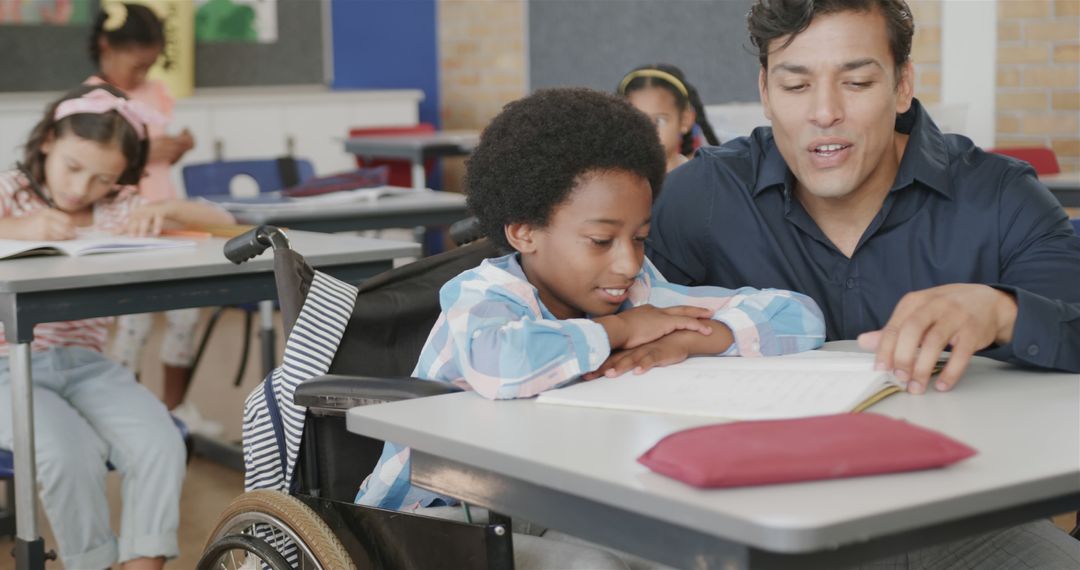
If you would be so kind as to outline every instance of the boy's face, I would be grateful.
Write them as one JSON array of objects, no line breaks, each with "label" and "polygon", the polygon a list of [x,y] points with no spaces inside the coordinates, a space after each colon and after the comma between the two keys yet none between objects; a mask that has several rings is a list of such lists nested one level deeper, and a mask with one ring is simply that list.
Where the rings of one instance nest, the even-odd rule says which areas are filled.
[{"label": "boy's face", "polygon": [[653,194],[646,178],[624,171],[594,171],[584,175],[566,200],[555,208],[547,225],[539,228],[528,224],[511,224],[506,227],[507,239],[521,255],[522,266],[531,284],[536,287],[545,306],[559,319],[613,314],[626,299],[628,289],[644,263],[644,240],[648,234]]},{"label": "boy's face", "polygon": [[84,139],[72,134],[57,137],[51,137],[42,144],[42,151],[45,155],[44,173],[47,190],[58,208],[69,213],[77,213],[85,210],[115,189],[117,181],[127,167],[127,162],[121,150],[115,146]]},{"label": "boy's face", "polygon": [[[906,64],[898,79],[888,40],[885,18],[878,10],[867,12],[847,11],[817,16],[788,46],[768,53],[768,68],[760,72],[759,89],[766,116],[770,119],[776,144],[802,190],[819,198],[845,198],[863,188],[887,188],[892,184],[898,162],[895,131],[895,115],[909,110],[912,98],[911,64]],[[781,46],[787,40],[787,36],[772,40],[770,47]]]}]

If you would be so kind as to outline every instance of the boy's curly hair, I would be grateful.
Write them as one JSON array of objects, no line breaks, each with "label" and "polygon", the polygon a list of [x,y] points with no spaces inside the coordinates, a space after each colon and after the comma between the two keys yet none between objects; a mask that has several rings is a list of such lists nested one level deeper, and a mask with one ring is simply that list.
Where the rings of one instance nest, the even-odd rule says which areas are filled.
[{"label": "boy's curly hair", "polygon": [[542,227],[548,223],[555,207],[564,201],[585,175],[599,171],[619,170],[636,174],[649,181],[654,199],[660,189],[665,172],[665,155],[652,120],[619,97],[583,88],[543,89],[506,105],[483,132],[478,145],[468,161],[464,184],[468,207],[478,219],[482,232],[501,247],[510,249],[503,229],[509,223],[527,223]]}]

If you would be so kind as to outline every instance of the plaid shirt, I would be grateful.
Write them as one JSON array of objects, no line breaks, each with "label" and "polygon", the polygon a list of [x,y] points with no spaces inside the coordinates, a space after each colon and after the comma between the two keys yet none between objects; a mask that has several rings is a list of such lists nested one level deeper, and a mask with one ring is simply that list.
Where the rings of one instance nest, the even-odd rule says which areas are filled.
[{"label": "plaid shirt", "polygon": [[[535,287],[528,282],[515,254],[488,260],[448,282],[439,293],[443,311],[428,338],[412,376],[453,383],[491,399],[524,398],[564,385],[601,365],[610,354],[610,343],[602,326],[588,318],[559,320],[544,306]],[[814,301],[803,295],[782,290],[728,289],[717,287],[689,287],[668,283],[647,258],[619,312],[645,303],[660,307],[689,305],[713,309],[713,318],[733,331],[734,342],[724,355],[758,356],[788,354],[821,347],[825,337],[823,316]],[[362,504],[400,510],[451,502],[448,498],[412,486],[409,481],[409,449],[387,442],[375,470],[363,483],[355,501]]]}]

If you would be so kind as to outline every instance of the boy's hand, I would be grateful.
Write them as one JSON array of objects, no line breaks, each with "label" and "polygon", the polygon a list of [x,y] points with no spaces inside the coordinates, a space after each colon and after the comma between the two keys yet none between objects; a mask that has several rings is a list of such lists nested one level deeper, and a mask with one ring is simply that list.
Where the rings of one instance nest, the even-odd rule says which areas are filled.
[{"label": "boy's hand", "polygon": [[620,376],[628,371],[633,370],[635,374],[641,374],[654,367],[675,364],[684,360],[690,355],[688,337],[699,333],[688,331],[677,331],[648,343],[610,355],[606,361],[594,371],[583,376],[585,380],[591,380],[601,376],[612,377]]},{"label": "boy's hand", "polygon": [[170,202],[165,202],[139,206],[134,209],[129,216],[124,233],[137,237],[156,236],[160,234],[169,216],[170,208]]},{"label": "boy's hand", "polygon": [[650,342],[679,330],[691,331],[705,335],[712,334],[712,327],[700,319],[709,319],[713,312],[709,309],[690,306],[675,306],[661,309],[651,305],[642,305],[619,313],[595,319],[607,332],[612,349],[630,349]]},{"label": "boy's hand", "polygon": [[67,240],[76,238],[76,231],[71,216],[61,211],[53,209],[41,209],[25,217],[9,220],[14,227],[12,233],[15,239],[30,240]]}]

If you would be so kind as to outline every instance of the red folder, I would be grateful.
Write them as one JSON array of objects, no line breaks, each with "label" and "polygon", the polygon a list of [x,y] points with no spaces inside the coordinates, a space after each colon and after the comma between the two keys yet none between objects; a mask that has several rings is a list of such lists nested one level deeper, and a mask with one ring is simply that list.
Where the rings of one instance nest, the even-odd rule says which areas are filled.
[{"label": "red folder", "polygon": [[974,455],[975,450],[942,434],[897,419],[870,413],[849,413],[796,419],[739,422],[712,425],[681,431],[665,437],[637,460],[656,472],[698,487],[713,488],[760,485],[919,470],[946,466]]}]

